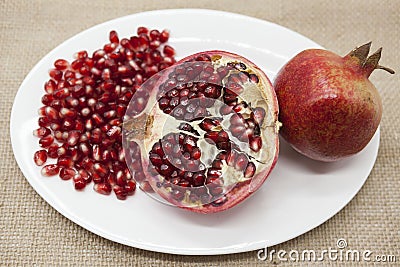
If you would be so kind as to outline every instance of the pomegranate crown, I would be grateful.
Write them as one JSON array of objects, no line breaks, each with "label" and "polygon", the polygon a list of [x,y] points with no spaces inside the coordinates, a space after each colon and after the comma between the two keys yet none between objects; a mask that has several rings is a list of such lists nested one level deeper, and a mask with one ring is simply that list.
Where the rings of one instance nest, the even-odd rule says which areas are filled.
[{"label": "pomegranate crown", "polygon": [[377,69],[381,69],[393,74],[396,72],[390,68],[379,65],[379,61],[381,57],[382,47],[380,48],[375,52],[372,55],[368,56],[368,55],[370,51],[371,45],[372,42],[369,42],[365,44],[355,48],[347,55],[345,56],[356,60],[357,64],[363,69],[364,73],[368,76],[372,73],[373,70]]}]

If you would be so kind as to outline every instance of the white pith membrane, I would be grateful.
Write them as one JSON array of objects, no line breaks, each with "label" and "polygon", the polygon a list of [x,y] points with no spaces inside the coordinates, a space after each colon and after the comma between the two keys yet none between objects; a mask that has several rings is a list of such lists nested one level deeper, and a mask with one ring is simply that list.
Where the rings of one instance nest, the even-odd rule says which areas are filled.
[{"label": "white pith membrane", "polygon": [[[230,66],[227,74],[221,82],[213,85],[223,88],[227,87],[228,77],[240,73],[255,74],[258,79],[244,81],[242,84],[245,89],[237,95],[238,103],[247,103],[238,113],[245,119],[250,118],[255,108],[262,108],[265,112],[265,116],[259,120],[259,135],[262,141],[262,146],[259,151],[255,151],[250,147],[248,137],[240,139],[231,133],[230,128],[234,127],[231,122],[233,116],[237,116],[235,112],[222,114],[221,110],[228,107],[223,100],[224,89],[221,89],[221,94],[217,99],[209,98],[214,104],[206,108],[208,114],[192,121],[177,119],[169,114],[174,114],[174,110],[184,106],[180,104],[168,114],[164,113],[160,108],[159,102],[160,98],[175,87],[171,88],[167,91],[160,91],[160,86],[167,81],[169,74],[174,73],[178,66],[186,68],[197,61],[179,63],[155,75],[147,81],[139,88],[129,104],[124,121],[123,145],[125,150],[127,164],[141,188],[149,184],[155,192],[148,194],[165,204],[187,208],[191,210],[206,213],[202,208],[206,206],[214,206],[221,210],[225,209],[218,207],[236,198],[242,200],[259,188],[266,178],[275,163],[278,151],[278,123],[277,119],[278,109],[275,95],[271,85],[265,74],[250,62],[237,55],[226,56],[226,51],[222,57],[212,52],[211,58],[215,73],[221,67]],[[200,148],[201,154],[194,169],[189,170],[194,173],[203,171],[207,179],[207,170],[211,168],[212,163],[224,149],[218,149],[216,144],[203,138],[207,132],[199,126],[207,118],[220,120],[219,125],[213,126],[210,131],[219,131],[223,130],[228,134],[232,152],[227,154],[236,155],[233,161],[228,165],[226,160],[222,160],[222,165],[220,170],[223,183],[221,193],[211,194],[209,184],[189,187],[171,184],[171,179],[167,179],[158,172],[149,158],[155,143],[160,142],[162,147],[168,134],[176,137],[180,134],[196,137],[196,146]],[[245,177],[244,173],[246,169],[235,167],[238,153],[244,155],[247,161],[255,164],[255,173],[249,177]],[[137,179],[137,168],[131,168],[133,162],[140,161],[145,176],[139,175],[140,179]],[[186,166],[183,158],[182,151],[170,157],[174,159],[181,158],[182,165]],[[183,123],[190,124],[192,128],[191,132],[179,128]],[[187,107],[192,103],[198,103],[198,98],[189,99],[183,108]],[[191,82],[195,84],[202,81],[197,77],[189,81],[185,81],[184,84]],[[181,193],[179,199],[172,197],[177,191]],[[208,197],[202,198],[197,195],[200,191]],[[138,146],[140,149],[140,153],[135,152]],[[236,68],[231,66],[238,66],[242,63],[241,67]],[[211,62],[200,62],[205,65]],[[239,197],[235,194],[244,194]],[[176,164],[170,160],[171,165]],[[179,169],[181,165],[175,167]]]}]

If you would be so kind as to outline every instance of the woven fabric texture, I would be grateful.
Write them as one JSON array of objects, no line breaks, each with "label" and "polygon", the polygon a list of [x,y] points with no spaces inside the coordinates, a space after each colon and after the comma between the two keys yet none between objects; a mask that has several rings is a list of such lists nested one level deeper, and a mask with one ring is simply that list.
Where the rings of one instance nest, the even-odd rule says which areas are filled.
[{"label": "woven fabric texture", "polygon": [[[337,266],[338,261],[325,261],[321,263],[299,262],[261,261],[257,259],[257,251],[222,256],[180,256],[147,251],[118,244],[100,237],[84,229],[65,218],[42,199],[29,184],[21,172],[14,158],[10,140],[10,114],[14,98],[21,83],[33,66],[52,49],[65,40],[94,25],[115,18],[144,11],[169,8],[204,8],[228,11],[251,16],[280,24],[308,37],[328,49],[343,55],[357,45],[373,40],[373,49],[384,46],[382,63],[400,72],[400,15],[400,1],[365,0],[329,1],[318,0],[278,1],[219,1],[209,0],[201,1],[183,0],[163,1],[159,0],[135,1],[115,0],[111,1],[43,0],[28,1],[18,0],[0,0],[0,94],[0,154],[3,158],[0,162],[0,266],[63,266],[67,265],[78,266],[264,266],[277,264],[281,266],[308,266],[312,265]],[[400,79],[398,74],[391,76],[382,71],[375,71],[370,78],[382,95],[384,110],[382,122],[379,154],[374,168],[362,189],[346,207],[331,219],[311,231],[285,243],[277,245],[271,249],[286,251],[312,249],[320,251],[329,247],[334,247],[338,238],[346,238],[350,249],[370,250],[377,254],[397,256],[397,264],[400,264],[400,140],[399,127]],[[353,262],[339,262],[344,266],[361,266],[367,263]]]}]

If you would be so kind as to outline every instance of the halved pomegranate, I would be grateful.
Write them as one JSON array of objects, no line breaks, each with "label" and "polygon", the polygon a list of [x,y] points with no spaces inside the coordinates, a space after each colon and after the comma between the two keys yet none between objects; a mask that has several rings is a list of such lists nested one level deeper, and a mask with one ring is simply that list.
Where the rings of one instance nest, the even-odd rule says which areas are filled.
[{"label": "halved pomegranate", "polygon": [[248,197],[261,186],[274,166],[278,155],[278,103],[272,86],[266,75],[254,64],[242,56],[222,51],[206,51],[189,56],[152,77],[139,88],[128,106],[124,121],[123,142],[127,164],[139,185],[147,191],[155,191],[151,195],[166,203],[200,213],[209,213],[223,211],[236,205]]}]

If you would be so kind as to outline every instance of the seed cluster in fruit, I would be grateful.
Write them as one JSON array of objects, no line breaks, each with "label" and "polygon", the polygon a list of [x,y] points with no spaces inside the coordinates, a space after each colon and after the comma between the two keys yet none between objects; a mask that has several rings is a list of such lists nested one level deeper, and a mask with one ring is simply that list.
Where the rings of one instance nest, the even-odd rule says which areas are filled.
[{"label": "seed cluster in fruit", "polygon": [[132,173],[145,172],[138,183],[147,182],[156,193],[169,203],[179,207],[202,213],[218,212],[234,206],[253,193],[267,177],[275,162],[277,154],[277,133],[274,128],[277,117],[277,102],[271,85],[264,73],[248,60],[238,55],[223,51],[204,51],[187,57],[149,79],[134,95],[128,107],[124,122],[124,147],[127,152],[128,167],[131,161],[141,161],[143,168],[139,170],[131,168]]}]

